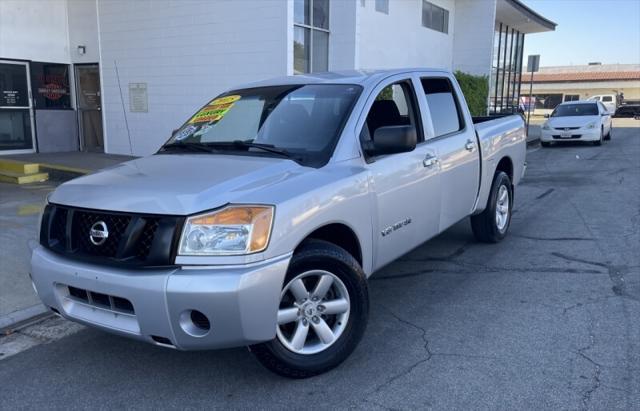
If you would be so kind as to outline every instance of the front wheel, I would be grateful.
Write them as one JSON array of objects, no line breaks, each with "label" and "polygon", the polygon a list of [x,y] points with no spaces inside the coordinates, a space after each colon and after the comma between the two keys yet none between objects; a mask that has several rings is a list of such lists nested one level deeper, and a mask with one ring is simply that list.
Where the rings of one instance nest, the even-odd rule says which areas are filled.
[{"label": "front wheel", "polygon": [[512,184],[508,175],[501,171],[497,171],[494,177],[486,209],[481,213],[471,217],[472,230],[477,240],[490,243],[496,243],[500,241],[505,237],[509,227],[511,219],[513,196]]},{"label": "front wheel", "polygon": [[274,373],[291,378],[306,378],[328,371],[343,362],[357,346],[365,330],[368,317],[369,303],[366,276],[355,258],[343,249],[328,242],[317,240],[311,240],[304,244],[294,255],[284,282],[277,318],[276,338],[268,342],[251,346],[250,350],[263,365]]},{"label": "front wheel", "polygon": [[601,128],[601,131],[599,140],[594,141],[594,145],[599,146],[601,146],[603,142],[604,138],[604,130],[605,129]]}]

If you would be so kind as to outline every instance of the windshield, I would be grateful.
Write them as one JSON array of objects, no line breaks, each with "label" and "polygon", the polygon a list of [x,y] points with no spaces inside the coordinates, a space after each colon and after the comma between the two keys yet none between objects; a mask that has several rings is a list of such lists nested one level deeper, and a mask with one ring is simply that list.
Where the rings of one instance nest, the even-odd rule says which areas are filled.
[{"label": "windshield", "polygon": [[595,116],[599,114],[597,105],[595,104],[565,104],[557,106],[550,117],[580,116]]},{"label": "windshield", "polygon": [[348,115],[361,91],[361,87],[354,85],[322,85],[294,85],[265,87],[237,90],[226,93],[212,100],[188,120],[163,146],[162,151],[177,147],[183,148],[198,147],[194,151],[215,153],[232,151],[236,155],[285,156],[305,164],[314,165],[326,163],[331,155]]}]

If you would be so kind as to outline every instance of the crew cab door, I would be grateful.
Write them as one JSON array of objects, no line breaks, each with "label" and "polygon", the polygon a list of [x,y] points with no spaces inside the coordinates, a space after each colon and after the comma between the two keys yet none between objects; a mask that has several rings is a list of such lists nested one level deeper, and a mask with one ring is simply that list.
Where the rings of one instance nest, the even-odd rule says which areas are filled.
[{"label": "crew cab door", "polygon": [[417,97],[415,93],[417,83],[410,77],[395,76],[380,83],[370,95],[356,130],[364,147],[375,141],[375,130],[381,127],[404,125],[412,125],[416,127],[418,141],[415,149],[409,152],[381,155],[369,155],[363,150],[368,171],[374,212],[372,218],[375,254],[374,270],[392,261],[438,233],[440,210],[440,184],[435,153],[424,141],[421,118],[417,104]]},{"label": "crew cab door", "polygon": [[427,144],[435,151],[439,165],[441,186],[439,232],[443,231],[452,225],[469,215],[472,211],[479,191],[480,165],[479,147],[472,120],[463,97],[455,79],[446,73],[436,73],[432,75],[426,74],[420,76],[420,88],[424,102],[427,107],[424,113],[428,118],[424,121],[432,127],[427,127]]}]

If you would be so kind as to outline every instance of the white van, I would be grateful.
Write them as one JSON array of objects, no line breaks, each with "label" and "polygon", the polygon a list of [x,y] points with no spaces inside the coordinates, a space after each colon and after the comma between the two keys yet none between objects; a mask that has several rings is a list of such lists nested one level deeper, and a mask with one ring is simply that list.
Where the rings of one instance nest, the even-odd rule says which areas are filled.
[{"label": "white van", "polygon": [[600,101],[607,109],[611,114],[615,113],[617,106],[617,96],[614,94],[609,94],[605,95],[599,95],[593,96],[587,99],[589,101]]}]

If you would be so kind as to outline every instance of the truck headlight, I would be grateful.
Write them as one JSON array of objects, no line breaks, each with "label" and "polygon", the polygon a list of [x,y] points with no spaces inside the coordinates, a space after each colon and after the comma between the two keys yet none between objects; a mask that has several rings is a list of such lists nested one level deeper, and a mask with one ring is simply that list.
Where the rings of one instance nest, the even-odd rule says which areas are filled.
[{"label": "truck headlight", "polygon": [[592,129],[596,128],[596,122],[592,122],[590,123],[585,127],[588,129]]},{"label": "truck headlight", "polygon": [[271,232],[274,210],[274,206],[239,206],[233,205],[217,211],[190,217],[186,221],[181,237],[178,255],[237,255],[248,254],[263,251],[267,246]]},{"label": "truck headlight", "polygon": [[549,130],[551,129],[548,123],[544,123],[544,125],[542,127],[543,130]]}]

